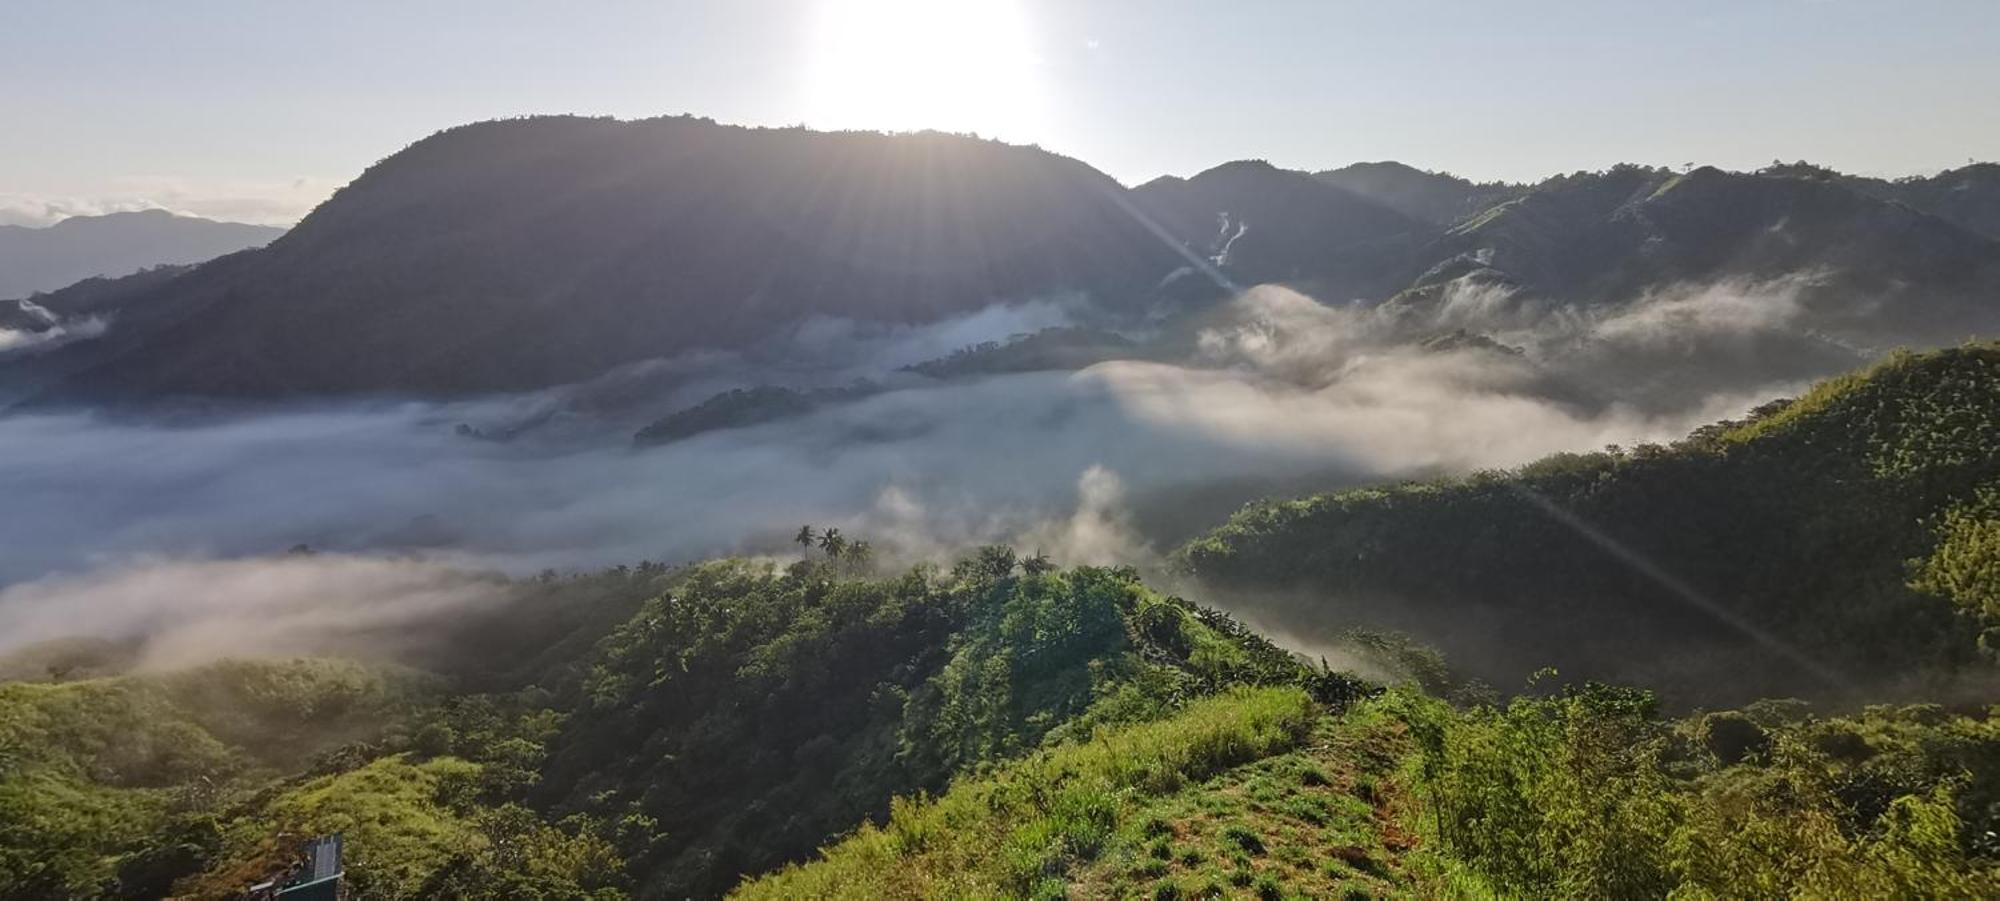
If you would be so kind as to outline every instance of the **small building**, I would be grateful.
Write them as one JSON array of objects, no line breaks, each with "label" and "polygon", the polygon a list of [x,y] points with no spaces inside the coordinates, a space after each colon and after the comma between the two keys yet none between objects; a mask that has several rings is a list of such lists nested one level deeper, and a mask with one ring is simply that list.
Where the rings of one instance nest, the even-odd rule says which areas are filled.
[{"label": "small building", "polygon": [[308,840],[301,848],[300,856],[285,873],[250,888],[246,896],[249,901],[344,901],[343,887],[344,867],[342,862],[343,836],[337,833]]}]

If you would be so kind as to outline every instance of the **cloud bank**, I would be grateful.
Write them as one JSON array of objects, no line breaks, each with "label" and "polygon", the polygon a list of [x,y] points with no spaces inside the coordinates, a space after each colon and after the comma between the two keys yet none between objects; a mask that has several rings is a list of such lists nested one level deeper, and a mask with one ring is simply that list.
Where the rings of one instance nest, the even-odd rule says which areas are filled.
[{"label": "cloud bank", "polygon": [[[455,573],[580,568],[648,559],[675,563],[721,553],[788,553],[790,534],[805,522],[871,540],[889,562],[948,556],[972,544],[1004,540],[1068,563],[1154,563],[1163,549],[1256,495],[1525,463],[1551,452],[1671,439],[1852,364],[1859,353],[1810,335],[1784,290],[1717,286],[1663,294],[1595,315],[1518,312],[1505,296],[1455,296],[1427,326],[1477,324],[1490,339],[1417,342],[1406,315],[1323,305],[1284,289],[1255,288],[1203,322],[1181,357],[1105,362],[1077,372],[1038,372],[939,382],[888,370],[966,344],[1069,321],[1067,305],[1005,307],[922,330],[826,321],[802,325],[782,354],[669,362],[563,393],[461,404],[373,403],[161,421],[83,411],[0,416],[0,593],[0,651],[78,627],[110,637],[150,634],[149,659],[175,661],[190,647],[294,648],[335,607],[370,625],[472,602],[496,583]],[[836,383],[863,375],[884,379],[885,391],[792,418],[635,449],[610,397],[641,388],[688,403],[710,390],[763,380],[781,384]],[[459,435],[454,426],[543,408],[566,424],[495,442]],[[252,563],[299,543],[331,554]]]}]

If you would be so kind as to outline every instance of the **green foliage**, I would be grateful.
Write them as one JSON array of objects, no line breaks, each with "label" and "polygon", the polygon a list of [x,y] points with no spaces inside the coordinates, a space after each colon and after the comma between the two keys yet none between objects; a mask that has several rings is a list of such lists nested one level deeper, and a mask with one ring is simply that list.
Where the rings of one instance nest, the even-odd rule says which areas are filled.
[{"label": "green foliage", "polygon": [[167,675],[132,676],[58,684],[0,683],[0,897],[94,896],[102,894],[144,894],[198,867],[212,850],[212,819],[278,774],[341,742],[376,733],[430,689],[423,680],[338,661],[299,660],[287,662],[229,662]]},{"label": "green foliage", "polygon": [[[284,868],[305,836],[344,832],[355,897],[588,898],[719,895],[738,882],[749,897],[1450,896],[1982,896],[2000,877],[2000,719],[1923,703],[1818,719],[1802,701],[1773,700],[1671,721],[1651,693],[1593,684],[1495,706],[1465,702],[1437,651],[1387,632],[1346,630],[1344,649],[1401,684],[1389,693],[1299,660],[1221,613],[1148,589],[1130,569],[1057,568],[1002,546],[982,549],[946,572],[926,566],[887,579],[844,576],[860,543],[801,529],[822,552],[789,567],[730,560],[675,570],[652,564],[521,584],[509,616],[463,623],[436,677],[334,661],[230,662],[178,673],[0,685],[0,898],[230,896]],[[1535,535],[1509,486],[1629,513],[1618,493],[1682,466],[1703,474],[1847,442],[1818,472],[1911,495],[1960,498],[1909,528],[1931,554],[1870,584],[1980,599],[1990,494],[1960,489],[1992,477],[1962,430],[1883,424],[1852,407],[1875,383],[1862,382],[1755,436],[1716,428],[1676,449],[1554,458],[1514,475],[1360,492],[1246,513],[1205,547],[1227,558],[1246,532],[1340,510],[1330,541],[1305,563],[1354,578],[1374,565],[1415,577],[1420,560],[1396,560],[1410,516],[1502,592],[1548,584],[1484,560],[1485,548]],[[1908,439],[1957,464],[1909,469],[1896,441]],[[1812,521],[1801,534],[1868,535],[1859,517]],[[1792,597],[1754,578],[1743,589],[1758,598]],[[1423,566],[1436,586],[1465,577]]]},{"label": "green foliage", "polygon": [[1056,746],[999,769],[987,777],[960,781],[938,799],[899,803],[883,827],[865,824],[853,837],[825,849],[823,861],[789,868],[739,887],[736,895],[747,898],[834,897],[926,897],[1022,894],[1097,858],[1123,823],[1141,825],[1136,813],[1146,799],[1170,794],[1224,770],[1294,746],[1304,738],[1316,714],[1308,695],[1294,687],[1240,691],[1192,703],[1171,719],[1101,733],[1090,743]]},{"label": "green foliage", "polygon": [[1760,410],[1751,420],[1702,430],[1673,448],[1557,455],[1508,473],[1351,491],[1248,508],[1178,552],[1179,564],[1212,588],[1233,592],[1250,612],[1299,632],[1336,634],[1363,618],[1419,630],[1470,672],[1494,684],[1513,684],[1547,664],[1584,676],[1647,685],[1680,703],[1745,703],[1762,694],[1838,697],[1860,684],[1989,673],[1974,638],[1993,625],[1996,487],[2000,471],[2000,345],[1980,344],[1932,353],[1899,355],[1866,372],[1828,381],[1794,402]]},{"label": "green foliage", "polygon": [[2000,720],[1946,715],[1937,709],[1871,709],[1857,717],[1776,725],[1768,733],[1744,714],[1712,714],[1678,723],[1659,719],[1649,694],[1589,684],[1548,698],[1519,698],[1503,708],[1483,707],[1461,712],[1414,694],[1395,693],[1380,704],[1409,723],[1419,746],[1406,772],[1426,810],[1415,821],[1451,865],[1464,866],[1509,894],[1531,897],[1724,897],[1789,895],[1860,897],[1974,897],[2000,883],[2000,805]]},{"label": "green foliage", "polygon": [[1936,526],[1940,539],[1931,554],[1917,561],[1911,585],[1917,590],[1948,599],[1985,626],[1979,639],[1981,648],[1990,655],[2000,655],[2000,486],[1983,486],[1971,500],[1946,511]]},{"label": "green foliage", "polygon": [[[839,579],[831,562],[807,562],[783,570],[728,561],[692,568],[604,642],[596,667],[581,687],[581,706],[557,739],[534,798],[561,811],[585,812],[610,820],[641,815],[657,826],[630,854],[643,891],[679,895],[720,893],[740,875],[798,859],[859,820],[887,816],[890,797],[943,789],[954,775],[1018,756],[1049,742],[1084,740],[1103,727],[1158,718],[1199,697],[1239,684],[1345,684],[1310,669],[1221,615],[1149,591],[1131,570],[1025,568],[1012,548],[985,548],[944,574],[925,569],[882,580]],[[1065,834],[1080,847],[1087,831]]]},{"label": "green foliage", "polygon": [[226,897],[284,867],[290,849],[280,838],[342,833],[347,840],[345,862],[350,893],[358,897],[574,898],[618,886],[621,865],[615,848],[585,819],[553,827],[517,804],[486,806],[471,801],[465,787],[482,781],[482,765],[451,756],[418,761],[405,754],[380,757],[359,768],[307,780],[268,799],[225,829],[224,850],[209,870],[180,888],[189,895]]}]

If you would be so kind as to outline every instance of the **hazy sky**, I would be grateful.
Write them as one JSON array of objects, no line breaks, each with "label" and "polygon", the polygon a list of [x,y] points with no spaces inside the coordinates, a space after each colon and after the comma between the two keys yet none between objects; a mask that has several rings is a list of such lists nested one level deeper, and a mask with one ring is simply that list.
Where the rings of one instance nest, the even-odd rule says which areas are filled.
[{"label": "hazy sky", "polygon": [[375,160],[453,123],[518,114],[568,112],[635,117],[690,112],[734,123],[900,128],[930,125],[1033,142],[1083,159],[1130,183],[1249,156],[1310,170],[1361,160],[1394,159],[1480,178],[1526,179],[1623,161],[1756,167],[1776,158],[1804,158],[1867,174],[1925,173],[2000,154],[2000,0],[1685,0],[1675,3],[1569,0],[1340,2],[1336,0],[716,0],[712,2],[270,2],[266,0],[0,0],[0,222],[47,220],[62,213],[155,204],[227,218],[288,223]]}]

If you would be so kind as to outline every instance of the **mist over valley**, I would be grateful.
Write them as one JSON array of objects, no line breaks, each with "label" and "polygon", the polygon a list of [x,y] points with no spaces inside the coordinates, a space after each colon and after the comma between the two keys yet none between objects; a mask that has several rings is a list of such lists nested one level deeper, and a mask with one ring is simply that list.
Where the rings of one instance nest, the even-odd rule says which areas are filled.
[{"label": "mist over valley", "polygon": [[[1479,181],[1389,160],[1304,171],[1253,158],[1136,182],[1034,144],[935,130],[739,126],[693,116],[528,115],[449,126],[377,160],[286,230],[127,210],[0,232],[0,897],[282,897],[320,885],[350,897],[1726,897],[1748,892],[1983,898],[2000,882],[2000,668],[2000,169],[1987,162],[1893,179],[1782,160],[1753,170],[1625,163],[1527,181]],[[990,55],[925,63],[963,96],[1014,97],[1011,5],[865,7],[841,48],[967,27]],[[822,71],[867,82],[896,40]]]}]

